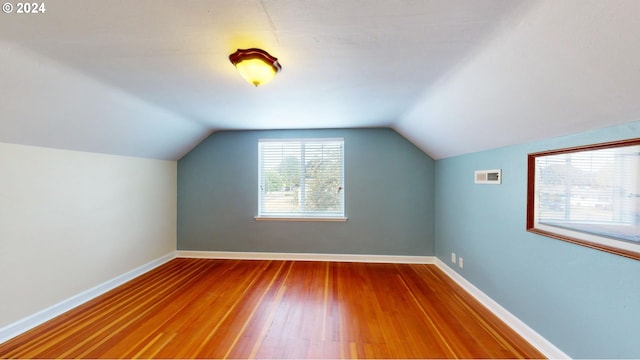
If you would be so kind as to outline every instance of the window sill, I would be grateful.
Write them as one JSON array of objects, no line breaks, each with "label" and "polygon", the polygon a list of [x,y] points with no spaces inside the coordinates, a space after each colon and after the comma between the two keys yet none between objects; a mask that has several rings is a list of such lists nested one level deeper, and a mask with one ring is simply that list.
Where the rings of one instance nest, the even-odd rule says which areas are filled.
[{"label": "window sill", "polygon": [[304,222],[346,222],[348,217],[293,217],[271,216],[255,216],[255,221],[281,221]]}]

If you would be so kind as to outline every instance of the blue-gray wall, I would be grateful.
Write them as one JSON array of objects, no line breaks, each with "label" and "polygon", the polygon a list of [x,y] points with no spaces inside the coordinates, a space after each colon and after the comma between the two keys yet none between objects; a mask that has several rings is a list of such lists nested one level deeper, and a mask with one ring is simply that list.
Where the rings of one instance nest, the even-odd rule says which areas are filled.
[{"label": "blue-gray wall", "polygon": [[[527,178],[527,154],[532,152],[636,137],[640,137],[640,121],[605,129],[527,144],[508,147],[436,161],[436,255],[492,298],[573,358],[640,358],[640,262],[600,251],[525,232]],[[477,185],[473,183],[473,170],[502,168],[503,185]],[[451,251],[464,258],[464,270],[450,263]]]},{"label": "blue-gray wall", "polygon": [[[402,255],[434,255],[434,161],[400,135],[389,129],[343,129],[333,130],[233,131],[216,132],[178,161],[178,250],[319,253]],[[304,138],[343,137],[345,141],[345,210],[348,222],[258,222],[254,220],[258,206],[257,192],[258,138]]]},{"label": "blue-gray wall", "polygon": [[[244,131],[215,133],[178,162],[178,250],[326,253],[403,255],[430,255],[435,254],[484,292],[569,355],[578,358],[640,358],[640,262],[622,257],[526,232],[526,157],[531,152],[636,137],[640,137],[640,121],[600,130],[440,160],[435,162],[391,129],[372,129],[285,131]],[[345,200],[348,223],[257,222],[253,219],[257,210],[257,139],[282,137],[345,137]],[[473,183],[473,170],[501,168],[503,172],[503,185],[477,185]],[[451,251],[464,258],[465,267],[461,269],[450,262]]]}]

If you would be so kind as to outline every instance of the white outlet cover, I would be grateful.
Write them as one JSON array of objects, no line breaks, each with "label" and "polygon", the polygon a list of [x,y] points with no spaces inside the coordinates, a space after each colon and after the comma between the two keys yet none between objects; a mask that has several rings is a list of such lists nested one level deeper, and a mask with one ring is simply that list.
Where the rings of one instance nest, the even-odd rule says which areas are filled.
[{"label": "white outlet cover", "polygon": [[464,261],[462,257],[459,257],[458,260],[458,264],[460,268],[464,268]]},{"label": "white outlet cover", "polygon": [[456,262],[456,255],[453,251],[451,254],[451,262],[455,264]]}]

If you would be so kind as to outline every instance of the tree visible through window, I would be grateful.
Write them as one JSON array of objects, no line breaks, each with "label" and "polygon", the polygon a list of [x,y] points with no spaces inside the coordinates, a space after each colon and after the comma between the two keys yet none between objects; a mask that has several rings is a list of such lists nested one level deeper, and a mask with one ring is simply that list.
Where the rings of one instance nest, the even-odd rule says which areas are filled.
[{"label": "tree visible through window", "polygon": [[344,139],[297,139],[295,140],[259,140],[259,208],[258,217],[309,218],[344,218],[344,190],[343,186],[344,170]]}]

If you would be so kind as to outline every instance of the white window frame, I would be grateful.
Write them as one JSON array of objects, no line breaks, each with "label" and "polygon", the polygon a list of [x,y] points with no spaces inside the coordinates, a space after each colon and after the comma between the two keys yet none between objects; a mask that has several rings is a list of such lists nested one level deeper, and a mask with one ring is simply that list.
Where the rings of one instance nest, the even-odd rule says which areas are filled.
[{"label": "white window frame", "polygon": [[[345,188],[344,184],[345,164],[344,160],[345,148],[343,138],[287,138],[283,139],[258,139],[258,215],[254,216],[257,221],[323,221],[344,222],[348,220],[345,214]],[[340,188],[339,192],[341,207],[341,211],[329,213],[299,212],[272,212],[264,211],[263,196],[265,193],[264,185],[263,157],[262,144],[269,143],[287,143],[312,144],[322,143],[323,142],[340,142],[342,147],[341,158],[341,171]],[[301,170],[304,171],[304,153],[301,162]],[[305,191],[303,187],[300,191]]]}]

